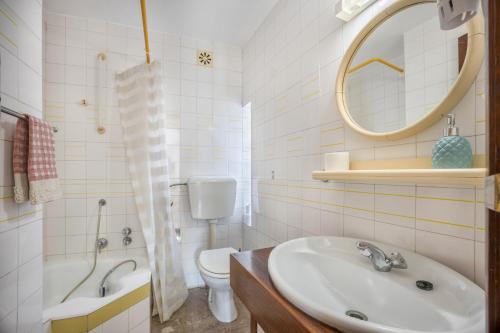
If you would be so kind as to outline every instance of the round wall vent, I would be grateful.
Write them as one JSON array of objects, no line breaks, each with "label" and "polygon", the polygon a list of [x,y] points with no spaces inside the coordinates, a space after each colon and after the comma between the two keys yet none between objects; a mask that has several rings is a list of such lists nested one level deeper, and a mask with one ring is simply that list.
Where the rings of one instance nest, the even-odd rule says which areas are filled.
[{"label": "round wall vent", "polygon": [[212,65],[213,60],[213,56],[211,52],[204,50],[199,50],[198,52],[197,61],[198,59],[198,64],[202,66],[207,66],[211,67]]}]

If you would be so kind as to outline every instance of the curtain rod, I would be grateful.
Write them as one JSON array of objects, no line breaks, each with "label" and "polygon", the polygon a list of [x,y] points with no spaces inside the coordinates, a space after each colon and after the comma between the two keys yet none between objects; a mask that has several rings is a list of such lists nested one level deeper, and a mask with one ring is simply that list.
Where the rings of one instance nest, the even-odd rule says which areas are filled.
[{"label": "curtain rod", "polygon": [[143,25],[144,39],[145,43],[146,63],[150,65],[150,57],[149,40],[147,22],[146,4],[146,0],[140,0],[141,4],[142,21]]},{"label": "curtain rod", "polygon": [[[1,107],[0,112],[7,114],[20,119],[25,119],[25,115],[23,114],[6,107],[2,106]],[[53,127],[53,132],[57,133],[58,132],[58,128],[57,127]]]}]

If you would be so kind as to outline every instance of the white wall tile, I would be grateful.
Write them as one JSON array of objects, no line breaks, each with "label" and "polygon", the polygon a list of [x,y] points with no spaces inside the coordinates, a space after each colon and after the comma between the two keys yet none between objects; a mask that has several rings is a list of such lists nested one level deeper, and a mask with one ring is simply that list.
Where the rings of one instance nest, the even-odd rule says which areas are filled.
[{"label": "white wall tile", "polygon": [[124,333],[128,332],[128,311],[123,311],[123,312],[119,314],[102,324],[103,329],[102,330],[103,333]]},{"label": "white wall tile", "polygon": [[0,320],[0,327],[2,331],[9,332],[15,332],[17,329],[17,311],[15,310],[10,313],[4,318]]},{"label": "white wall tile", "polygon": [[374,221],[352,216],[346,215],[344,217],[344,236],[348,237],[366,239],[374,239]]},{"label": "white wall tile", "polygon": [[19,267],[18,279],[18,303],[21,304],[30,296],[38,290],[42,288],[43,274],[43,267],[41,258],[41,254],[39,257],[36,257],[30,261]]},{"label": "white wall tile", "polygon": [[18,228],[5,232],[0,233],[0,276],[3,276],[10,272],[14,270],[18,267],[18,253],[19,249],[18,242],[19,242],[18,235]]},{"label": "white wall tile", "polygon": [[[378,240],[421,253],[436,259],[484,285],[483,269],[484,253],[473,248],[480,249],[484,241],[484,209],[481,197],[474,188],[423,187],[412,184],[345,184],[341,182],[332,182],[326,185],[311,180],[311,171],[321,169],[321,154],[333,151],[350,151],[351,160],[398,159],[430,156],[433,144],[441,135],[445,122],[441,121],[412,137],[389,142],[375,142],[355,132],[345,125],[338,112],[333,88],[341,58],[349,45],[368,20],[385,8],[390,1],[374,5],[346,24],[335,17],[334,0],[318,1],[280,1],[244,47],[242,61],[242,86],[244,103],[251,103],[252,225],[243,228],[244,248],[256,248],[281,243],[278,227],[279,202],[286,202],[287,239],[311,235],[335,235]],[[430,31],[426,25],[425,36],[423,26],[406,40],[405,75],[414,79],[406,97],[408,104],[414,105],[413,112],[423,107],[422,102],[434,103],[439,99],[438,90],[447,88],[456,50]],[[484,122],[484,103],[478,96],[484,93],[484,77],[479,75],[473,86],[452,112],[457,115],[457,123],[478,154],[485,151],[483,126],[475,124]],[[442,240],[461,251],[438,250],[432,254],[436,243]],[[431,79],[439,79],[444,83],[426,91],[425,84]],[[394,92],[394,85],[386,85],[382,91],[371,90],[373,94],[389,93]],[[225,76],[216,72],[214,79],[218,82]],[[396,105],[395,98],[388,98],[386,102]],[[223,58],[219,66],[227,66],[227,59]],[[425,72],[426,66],[432,64],[436,67]],[[451,54],[449,65],[441,66]],[[218,113],[218,106],[214,103],[214,112]],[[423,85],[419,91],[417,84]]]},{"label": "white wall tile", "polygon": [[42,290],[41,288],[32,295],[21,304],[19,304],[18,315],[17,332],[21,332],[25,333],[30,332],[37,331],[41,330],[42,322],[42,301],[43,303],[42,294]]},{"label": "white wall tile", "polygon": [[[130,184],[117,102],[113,90],[115,73],[143,61],[143,35],[139,29],[102,21],[47,13],[46,65],[46,88],[47,120],[54,121],[60,129],[56,139],[58,165],[65,190],[65,199],[46,205],[45,216],[49,219],[44,228],[45,235],[44,254],[48,258],[81,253],[93,250],[93,237],[96,228],[97,200],[102,197],[107,200],[101,225],[101,235],[109,240],[108,248],[103,251],[123,251],[121,229],[127,225],[133,229],[133,242],[128,248],[139,251],[145,247]],[[153,57],[161,59],[164,67],[166,89],[169,94],[165,104],[168,111],[168,133],[171,182],[183,182],[188,176],[203,175],[233,176],[240,182],[243,172],[241,165],[242,156],[241,59],[241,48],[220,43],[160,33],[151,35]],[[181,226],[183,243],[206,249],[208,234],[207,225],[191,220],[185,192],[180,199],[187,202],[174,206],[175,223]],[[107,110],[105,135],[97,135],[95,107],[97,79],[96,56],[98,52],[106,52],[106,99],[103,103]],[[218,235],[218,245],[242,247],[240,192],[234,215],[230,222],[237,222],[234,226],[220,225]],[[216,59],[222,60],[209,69],[196,65],[196,50],[201,47],[213,52]],[[196,265],[192,265],[192,271],[185,277],[197,286],[203,283],[197,271]],[[199,253],[184,253],[192,264]],[[219,72],[217,94],[215,94],[214,72]],[[83,97],[91,104],[86,107],[78,105]],[[281,228],[281,235],[286,235],[286,228]],[[137,321],[138,326],[145,325],[144,321]]]},{"label": "white wall tile", "polygon": [[375,222],[375,230],[374,239],[378,241],[397,246],[401,248],[407,249],[415,251],[415,229],[411,228],[402,227],[390,224],[378,222]]},{"label": "white wall tile", "polygon": [[422,231],[416,231],[416,251],[424,255],[443,263],[472,280],[474,279],[474,242],[468,240]]},{"label": "white wall tile", "polygon": [[39,236],[43,234],[42,221],[38,220],[23,226],[19,228],[19,266],[38,256],[42,254],[42,238]]},{"label": "white wall tile", "polygon": [[148,318],[141,323],[135,327],[130,329],[129,333],[137,333],[150,332],[150,319]]},{"label": "white wall tile", "polygon": [[130,329],[136,328],[138,326],[146,320],[150,321],[149,320],[150,314],[150,300],[151,299],[147,298],[129,308],[129,316],[128,320],[129,320],[128,324]]},{"label": "white wall tile", "polygon": [[[12,312],[16,312],[17,307],[18,303],[17,287],[18,281],[18,271],[11,271],[13,272],[3,275],[0,279],[0,328],[4,331],[5,327],[2,326],[3,320]],[[6,333],[10,331],[5,330]]]},{"label": "white wall tile", "polygon": [[[0,151],[3,161],[0,166],[0,204],[0,332],[41,332],[42,298],[42,272],[42,241],[43,235],[41,206],[21,205],[15,204],[12,199],[12,138],[14,134],[15,118],[2,118],[2,128],[0,132]],[[3,3],[3,10],[9,13],[16,24],[0,19],[2,33],[8,36],[17,46],[17,50],[10,44],[0,43],[0,53],[2,58],[1,79],[2,104],[39,117],[42,115],[42,10],[40,1],[31,0],[15,1],[10,0]],[[48,37],[53,38],[54,34],[50,33]]]}]

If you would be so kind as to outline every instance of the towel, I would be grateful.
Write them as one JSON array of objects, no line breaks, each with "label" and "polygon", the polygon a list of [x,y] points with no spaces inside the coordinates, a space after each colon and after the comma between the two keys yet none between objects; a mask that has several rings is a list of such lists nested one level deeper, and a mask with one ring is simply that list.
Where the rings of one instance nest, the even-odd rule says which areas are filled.
[{"label": "towel", "polygon": [[22,203],[28,200],[29,196],[29,191],[27,174],[28,150],[28,121],[24,119],[19,119],[16,124],[13,146],[13,162],[14,184],[14,199],[16,203]]},{"label": "towel", "polygon": [[27,116],[27,121],[22,119],[18,120],[14,140],[13,160],[14,178],[15,185],[14,190],[15,201],[19,203],[26,201],[29,196],[29,201],[33,204],[39,204],[51,201],[62,197],[62,192],[58,178],[55,161],[55,156],[54,143],[52,135],[52,127],[49,123],[35,117]]}]

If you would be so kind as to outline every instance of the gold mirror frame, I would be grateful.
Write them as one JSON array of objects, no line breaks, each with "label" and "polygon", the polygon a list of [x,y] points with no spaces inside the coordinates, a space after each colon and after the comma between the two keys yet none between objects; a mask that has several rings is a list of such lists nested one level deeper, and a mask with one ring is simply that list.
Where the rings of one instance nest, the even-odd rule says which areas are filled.
[{"label": "gold mirror frame", "polygon": [[437,122],[446,114],[450,112],[461,100],[468,90],[474,81],[481,67],[483,61],[485,44],[484,19],[480,9],[474,17],[474,18],[467,22],[468,37],[467,50],[464,62],[461,70],[454,83],[446,96],[436,106],[417,122],[398,130],[384,133],[372,132],[361,127],[351,116],[347,107],[344,94],[344,86],[348,69],[354,57],[359,49],[374,30],[388,19],[399,12],[412,6],[427,3],[437,3],[433,0],[399,0],[384,10],[372,19],[357,35],[345,53],[340,65],[336,81],[336,99],[339,112],[346,123],[355,131],[365,136],[375,140],[396,140],[408,137],[414,135]]}]

